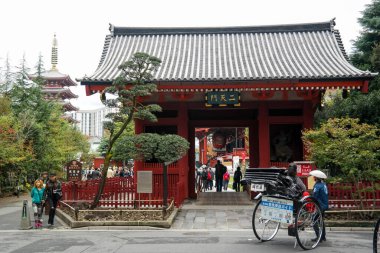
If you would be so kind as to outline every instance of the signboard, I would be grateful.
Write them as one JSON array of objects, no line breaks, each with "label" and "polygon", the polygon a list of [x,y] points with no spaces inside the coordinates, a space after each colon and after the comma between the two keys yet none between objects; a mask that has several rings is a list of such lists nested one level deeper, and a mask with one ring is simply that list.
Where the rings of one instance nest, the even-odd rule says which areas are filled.
[{"label": "signboard", "polygon": [[82,164],[79,162],[75,160],[73,160],[66,164],[67,178],[68,181],[80,181],[82,177]]},{"label": "signboard", "polygon": [[205,98],[206,102],[206,106],[233,106],[240,106],[240,93],[236,91],[216,91],[214,92],[207,92]]},{"label": "signboard", "polygon": [[311,171],[315,169],[315,165],[314,162],[310,161],[300,161],[298,162],[294,162],[297,166],[297,176],[302,177],[307,177]]},{"label": "signboard", "polygon": [[262,198],[261,207],[261,216],[263,219],[270,220],[282,223],[288,224],[292,224],[293,220],[293,202],[294,201],[290,200],[268,197],[263,196]]},{"label": "signboard", "polygon": [[152,193],[152,182],[153,180],[152,171],[138,171],[137,174],[137,193]]}]

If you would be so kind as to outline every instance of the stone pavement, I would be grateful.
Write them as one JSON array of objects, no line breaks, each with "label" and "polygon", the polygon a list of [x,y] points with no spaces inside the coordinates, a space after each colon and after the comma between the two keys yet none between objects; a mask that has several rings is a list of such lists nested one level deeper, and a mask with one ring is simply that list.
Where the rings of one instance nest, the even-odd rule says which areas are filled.
[{"label": "stone pavement", "polygon": [[177,230],[231,230],[252,229],[251,219],[254,207],[254,203],[248,205],[230,206],[232,205],[226,206],[219,205],[217,206],[197,205],[195,201],[188,201],[181,208],[172,226],[172,229]]},{"label": "stone pavement", "polygon": [[[32,226],[34,226],[34,220],[33,213],[31,205],[31,197],[27,194],[22,194],[19,198],[15,197],[0,198],[0,230],[18,230],[20,226],[21,214],[23,201],[24,199],[28,200],[29,209],[31,221]],[[55,224],[54,229],[61,229],[65,227],[59,219],[59,218],[55,217]],[[49,217],[44,214],[42,218],[43,220],[43,229],[47,229],[48,225],[47,222]]]}]

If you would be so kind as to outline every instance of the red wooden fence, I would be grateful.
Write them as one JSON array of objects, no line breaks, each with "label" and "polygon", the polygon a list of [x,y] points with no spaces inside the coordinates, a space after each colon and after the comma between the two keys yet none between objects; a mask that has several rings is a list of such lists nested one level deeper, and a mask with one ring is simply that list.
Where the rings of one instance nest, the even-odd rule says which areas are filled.
[{"label": "red wooden fence", "polygon": [[[104,207],[122,207],[126,208],[141,207],[161,207],[163,198],[162,179],[162,175],[154,175],[153,180],[153,194],[137,194],[133,178],[122,178],[118,177],[112,178],[107,178],[106,184],[101,198],[99,206]],[[62,200],[66,201],[87,202],[92,202],[100,184],[100,180],[86,180],[88,181],[70,182],[66,182],[62,184],[62,188],[63,196]],[[168,175],[168,199],[174,199],[177,207],[181,204],[178,198],[178,175]]]},{"label": "red wooden fence", "polygon": [[332,208],[344,209],[345,208],[367,208],[380,207],[380,182],[370,183],[372,182],[361,182],[356,186],[352,183],[340,183],[328,184],[329,200],[329,206]]}]

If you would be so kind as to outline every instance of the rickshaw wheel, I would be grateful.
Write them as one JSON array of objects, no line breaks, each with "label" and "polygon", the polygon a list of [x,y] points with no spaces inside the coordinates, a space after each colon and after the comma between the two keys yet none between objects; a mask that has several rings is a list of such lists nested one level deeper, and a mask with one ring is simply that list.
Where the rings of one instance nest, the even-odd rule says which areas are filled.
[{"label": "rickshaw wheel", "polygon": [[313,249],[318,246],[322,236],[323,227],[324,227],[323,219],[321,210],[316,200],[312,198],[306,198],[300,205],[295,218],[296,238],[299,245],[302,249],[307,250]]},{"label": "rickshaw wheel", "polygon": [[274,238],[278,231],[281,223],[261,218],[261,200],[259,200],[254,209],[252,219],[252,223],[253,231],[257,239],[263,242],[272,240]]}]

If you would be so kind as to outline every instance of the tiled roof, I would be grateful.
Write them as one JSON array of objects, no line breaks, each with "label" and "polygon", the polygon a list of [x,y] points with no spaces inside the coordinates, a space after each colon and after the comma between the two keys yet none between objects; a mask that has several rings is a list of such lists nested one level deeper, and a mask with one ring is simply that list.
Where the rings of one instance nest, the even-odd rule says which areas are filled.
[{"label": "tiled roof", "polygon": [[162,64],[154,76],[154,81],[210,81],[233,80],[295,80],[371,78],[374,74],[367,71],[363,71],[356,68],[349,63],[338,31],[334,29],[334,20],[328,22],[305,24],[251,27],[190,28],[139,28],[117,27],[111,26],[111,34],[106,36],[103,51],[99,65],[95,73],[80,80],[84,84],[95,82],[112,82],[120,73],[117,67],[129,59],[136,52],[144,52],[162,59]]},{"label": "tiled roof", "polygon": [[78,95],[74,94],[70,89],[66,88],[56,87],[52,87],[46,86],[42,89],[42,93],[43,92],[47,94],[57,94],[61,97],[65,99],[74,98],[78,98]]},{"label": "tiled roof", "polygon": [[[41,77],[46,80],[47,83],[58,83],[64,86],[76,86],[77,84],[73,81],[69,75],[65,74],[62,73],[57,70],[51,70],[41,73]],[[37,77],[37,75],[35,74],[31,75],[28,76],[33,79]]]}]

